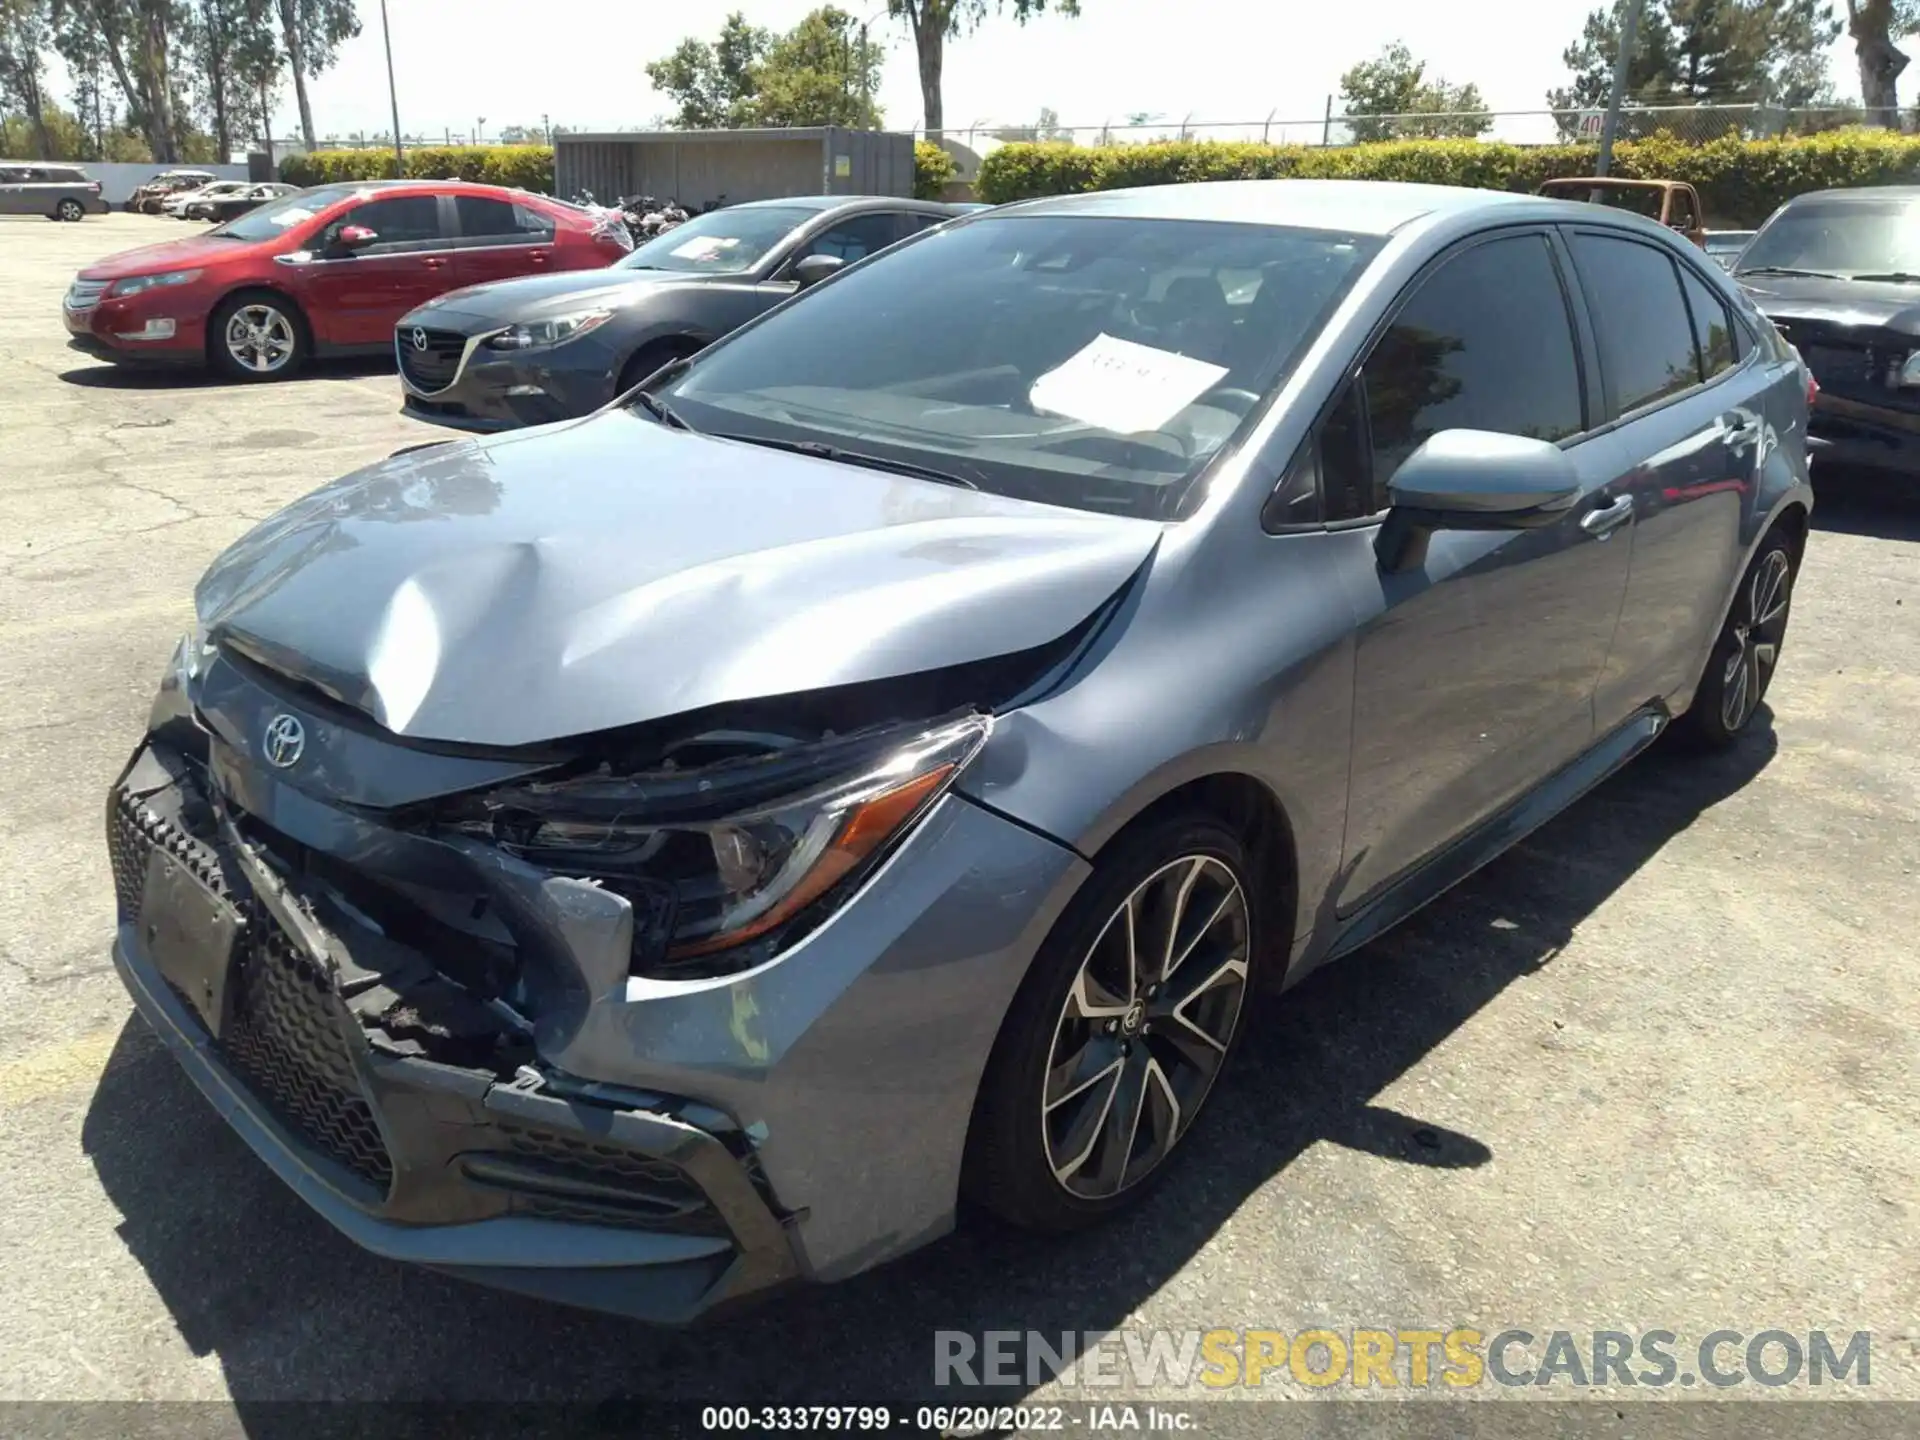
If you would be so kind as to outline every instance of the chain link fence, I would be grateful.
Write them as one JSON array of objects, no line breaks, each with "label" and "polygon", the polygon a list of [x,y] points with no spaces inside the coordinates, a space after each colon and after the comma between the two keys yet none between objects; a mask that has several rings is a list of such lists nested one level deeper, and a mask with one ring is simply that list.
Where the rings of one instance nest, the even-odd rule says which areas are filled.
[{"label": "chain link fence", "polygon": [[[1530,146],[1599,140],[1603,111],[1582,110],[1352,116],[1334,113],[1330,102],[1321,115],[1308,117],[1277,109],[1263,119],[1228,121],[1136,113],[1097,125],[1005,124],[982,118],[944,131],[945,138],[982,156],[1004,143],[1039,140],[1094,145],[1203,140],[1325,146],[1394,139],[1475,138]],[[1732,134],[1745,138],[1808,134],[1867,123],[1867,113],[1859,106],[1788,109],[1756,103],[1705,106],[1628,108],[1622,114],[1619,138],[1638,138],[1665,132],[1685,143],[1702,144]]]},{"label": "chain link fence", "polygon": [[[1088,145],[1144,143],[1185,139],[1324,146],[1397,139],[1470,138],[1524,145],[1541,145],[1598,140],[1604,115],[1600,110],[1552,110],[1353,116],[1335,113],[1330,102],[1317,117],[1277,108],[1264,118],[1236,120],[1135,113],[1097,124],[1007,123],[984,117],[944,129],[945,138],[981,156],[1009,142],[1042,140]],[[1746,138],[1810,134],[1869,123],[1866,111],[1858,105],[1792,109],[1758,104],[1729,104],[1680,107],[1630,107],[1622,112],[1620,138],[1632,139],[1664,132],[1685,143],[1702,144],[1731,134]],[[523,130],[481,135],[452,129],[405,136],[405,148],[512,143],[546,143],[546,134]],[[393,143],[388,134],[358,132],[321,138],[319,149],[389,149]],[[637,130],[665,128],[658,120],[632,126]],[[1913,114],[1902,114],[1903,128],[1913,128]]]}]

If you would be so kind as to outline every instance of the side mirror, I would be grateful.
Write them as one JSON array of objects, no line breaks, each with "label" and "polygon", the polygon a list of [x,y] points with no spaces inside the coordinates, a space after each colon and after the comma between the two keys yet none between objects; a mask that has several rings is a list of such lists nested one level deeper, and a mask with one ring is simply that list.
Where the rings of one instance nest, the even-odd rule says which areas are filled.
[{"label": "side mirror", "polygon": [[843,267],[846,262],[839,257],[826,254],[811,254],[797,261],[790,273],[801,289],[805,289],[829,277]]},{"label": "side mirror", "polygon": [[1583,490],[1574,462],[1554,443],[1529,438],[1463,429],[1444,431],[1431,437],[1401,464],[1388,486],[1390,508],[1376,541],[1376,554],[1383,570],[1406,570],[1424,563],[1428,539],[1437,530],[1500,530],[1540,528],[1554,523],[1575,504]]},{"label": "side mirror", "polygon": [[351,252],[361,250],[375,243],[378,239],[377,233],[367,227],[356,225],[346,225],[338,233],[334,242],[334,249]]}]

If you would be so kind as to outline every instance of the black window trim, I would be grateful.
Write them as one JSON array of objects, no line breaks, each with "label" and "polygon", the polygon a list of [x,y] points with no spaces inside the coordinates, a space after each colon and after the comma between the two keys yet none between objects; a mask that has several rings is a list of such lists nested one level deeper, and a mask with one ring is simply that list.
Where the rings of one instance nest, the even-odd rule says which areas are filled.
[{"label": "black window trim", "polygon": [[[1596,381],[1599,374],[1597,335],[1593,332],[1571,266],[1570,250],[1558,233],[1561,227],[1548,222],[1530,221],[1489,227],[1457,240],[1431,258],[1406,282],[1360,346],[1360,359],[1350,364],[1314,417],[1301,444],[1291,454],[1262,503],[1261,518],[1263,532],[1276,536],[1360,529],[1382,524],[1389,508],[1335,520],[1326,520],[1327,500],[1318,455],[1314,462],[1322,520],[1268,526],[1267,510],[1299,462],[1303,446],[1319,449],[1322,432],[1350,389],[1357,385],[1380,341],[1430,277],[1455,258],[1485,244],[1537,234],[1545,241],[1560,290],[1574,347],[1583,429],[1554,443],[1568,450],[1612,428],[1594,426]],[[1363,385],[1357,394],[1370,490],[1374,479],[1371,420]]]},{"label": "black window trim", "polygon": [[[1679,284],[1678,269],[1686,266],[1713,289],[1718,285],[1706,277],[1704,267],[1694,264],[1677,243],[1664,242],[1636,230],[1587,222],[1556,227],[1564,232],[1571,274],[1578,289],[1580,307],[1591,324],[1594,302],[1572,252],[1571,236],[1586,234],[1638,244],[1666,257],[1676,269],[1676,284],[1692,330],[1691,309],[1686,305],[1684,287]],[[1753,343],[1734,365],[1707,380],[1653,399],[1632,410],[1614,416],[1615,401],[1612,378],[1602,361],[1599,365],[1600,387],[1605,399],[1605,411],[1611,418],[1586,433],[1594,436],[1610,434],[1673,405],[1686,402],[1744,372],[1755,360],[1760,348],[1749,327],[1749,338]],[[1737,315],[1739,310],[1729,301],[1729,309]]]}]

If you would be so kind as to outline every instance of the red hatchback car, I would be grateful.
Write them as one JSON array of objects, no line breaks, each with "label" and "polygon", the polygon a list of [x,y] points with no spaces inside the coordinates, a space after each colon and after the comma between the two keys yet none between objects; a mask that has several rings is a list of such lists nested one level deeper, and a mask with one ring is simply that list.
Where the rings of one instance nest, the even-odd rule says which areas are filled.
[{"label": "red hatchback car", "polygon": [[624,227],[600,227],[582,210],[531,193],[453,181],[386,181],[326,186],[298,192],[195,236],[123,252],[81,270],[65,298],[64,317],[75,348],[114,362],[211,366],[239,380],[268,380],[289,377],[311,356],[391,352],[393,325],[412,308],[455,288],[540,273],[603,267],[632,248]]}]

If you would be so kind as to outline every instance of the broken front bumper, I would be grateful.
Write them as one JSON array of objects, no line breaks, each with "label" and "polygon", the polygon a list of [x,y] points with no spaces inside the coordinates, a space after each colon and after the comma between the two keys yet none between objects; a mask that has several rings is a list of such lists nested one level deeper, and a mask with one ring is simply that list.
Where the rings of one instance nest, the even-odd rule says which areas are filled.
[{"label": "broken front bumper", "polygon": [[145,747],[112,793],[107,824],[120,918],[113,959],[136,1004],[217,1110],[282,1179],[333,1224],[366,1249],[516,1291],[667,1323],[678,1323],[790,1280],[799,1272],[792,1241],[743,1134],[717,1110],[667,1097],[575,1084],[551,1071],[525,1070],[513,1080],[373,1048],[344,1001],[337,973],[327,974],[246,887],[227,848],[180,823],[194,778],[181,765],[162,767]]}]

